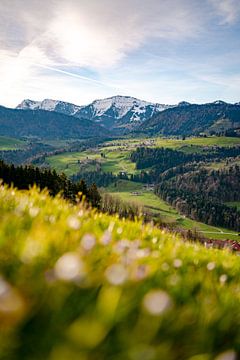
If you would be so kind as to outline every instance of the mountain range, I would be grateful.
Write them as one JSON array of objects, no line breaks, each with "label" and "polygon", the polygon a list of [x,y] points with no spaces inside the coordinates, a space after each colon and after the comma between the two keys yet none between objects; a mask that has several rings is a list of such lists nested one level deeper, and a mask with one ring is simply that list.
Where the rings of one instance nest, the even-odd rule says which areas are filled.
[{"label": "mountain range", "polygon": [[191,104],[187,102],[182,102],[177,105],[167,105],[151,103],[127,96],[116,96],[109,98],[100,100],[96,100],[90,104],[85,106],[79,106],[67,102],[48,99],[41,101],[25,100],[14,109],[0,107],[0,135],[19,137],[36,137],[40,139],[76,139],[96,137],[110,137],[116,135],[130,134],[157,135],[175,136],[184,135],[198,135],[202,133],[219,133],[240,128],[240,103],[230,104],[219,100],[212,103],[202,104]]},{"label": "mountain range", "polygon": [[151,135],[187,135],[198,135],[204,132],[209,134],[220,133],[232,129],[232,130],[240,128],[240,103],[230,104],[219,100],[212,103],[202,104],[201,105],[197,104],[182,103],[178,106],[167,110],[150,118],[144,122],[143,126],[137,130],[142,131],[146,134]]},{"label": "mountain range", "polygon": [[29,138],[48,139],[79,139],[97,137],[107,137],[111,134],[107,129],[87,119],[80,119],[75,117],[52,111],[40,110],[31,110],[11,109],[0,106],[0,135],[21,138],[25,137]]},{"label": "mountain range", "polygon": [[90,104],[85,106],[79,106],[66,102],[48,99],[41,101],[25,100],[17,106],[17,109],[29,110],[43,110],[59,112],[64,114],[73,116],[79,118],[84,118],[95,122],[106,127],[108,129],[113,130],[121,129],[121,130],[134,128],[153,116],[169,108],[173,107],[173,105],[156,104],[144,101],[128,96],[116,96],[108,98],[94,101]]}]

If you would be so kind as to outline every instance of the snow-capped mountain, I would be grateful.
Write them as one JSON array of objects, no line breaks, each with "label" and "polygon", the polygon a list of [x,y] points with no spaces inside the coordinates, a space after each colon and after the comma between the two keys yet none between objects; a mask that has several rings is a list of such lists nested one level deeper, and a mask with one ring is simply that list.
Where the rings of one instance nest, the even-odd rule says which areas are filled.
[{"label": "snow-capped mountain", "polygon": [[64,114],[87,119],[92,120],[105,126],[110,129],[115,128],[131,128],[158,113],[173,106],[170,105],[156,104],[140,100],[127,96],[115,96],[108,98],[94,101],[90,104],[85,106],[79,106],[61,101],[46,99],[41,102],[39,101],[25,100],[16,107],[19,109],[28,109],[35,110],[39,109],[64,113]]},{"label": "snow-capped mountain", "polygon": [[59,112],[64,114],[74,116],[75,113],[81,109],[81,106],[79,106],[69,103],[61,101],[56,100],[46,99],[42,101],[35,101],[28,99],[22,101],[17,107],[17,109],[30,110],[42,110]]},{"label": "snow-capped mountain", "polygon": [[79,110],[76,115],[81,114],[81,117],[86,117],[88,118],[112,127],[118,127],[119,125],[123,125],[130,124],[136,122],[142,122],[148,118],[159,112],[169,108],[169,105],[156,104],[136,99],[136,98],[125,96],[116,96],[108,98],[101,100],[96,100],[91,104]]}]

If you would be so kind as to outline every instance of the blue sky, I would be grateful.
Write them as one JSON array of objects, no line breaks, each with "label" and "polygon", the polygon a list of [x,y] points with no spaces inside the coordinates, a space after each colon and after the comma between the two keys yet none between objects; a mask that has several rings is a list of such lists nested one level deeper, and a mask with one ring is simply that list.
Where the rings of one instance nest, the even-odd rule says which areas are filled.
[{"label": "blue sky", "polygon": [[87,104],[95,99],[116,95],[128,95],[154,102],[174,104],[182,100],[201,103],[220,99],[231,102],[240,102],[240,0],[73,0],[44,0],[40,2],[35,0],[0,0],[0,104],[7,106],[15,106],[25,98],[40,100],[46,98],[59,99],[79,104]]}]

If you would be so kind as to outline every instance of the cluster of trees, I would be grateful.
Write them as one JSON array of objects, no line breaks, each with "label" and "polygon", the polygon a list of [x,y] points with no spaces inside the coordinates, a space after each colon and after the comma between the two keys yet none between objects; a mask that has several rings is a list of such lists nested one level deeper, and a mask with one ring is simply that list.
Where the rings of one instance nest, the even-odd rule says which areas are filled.
[{"label": "cluster of trees", "polygon": [[18,165],[23,164],[27,162],[30,163],[32,159],[34,159],[39,156],[47,156],[45,155],[50,154],[55,150],[52,146],[40,143],[29,143],[27,147],[23,149],[14,150],[0,151],[0,159],[6,162],[7,163],[12,163],[16,165]]},{"label": "cluster of trees", "polygon": [[111,173],[107,173],[100,171],[93,171],[91,172],[80,172],[76,174],[71,177],[72,181],[75,182],[79,181],[80,179],[84,179],[85,182],[89,185],[93,183],[94,183],[99,187],[106,187],[110,185],[112,183],[116,181],[119,178]]},{"label": "cluster of trees", "polygon": [[207,161],[215,159],[221,159],[229,157],[235,157],[240,155],[240,145],[235,147],[215,147],[211,149],[207,148],[207,150],[200,153],[184,153],[183,151],[175,150],[167,148],[150,148],[142,147],[138,148],[132,153],[130,157],[131,161],[136,163],[136,169],[145,169],[153,166],[156,172],[161,173],[170,168],[175,167],[181,164],[184,164],[203,161]]},{"label": "cluster of trees", "polygon": [[[60,193],[62,193],[63,197],[73,202],[84,199],[94,207],[104,212],[111,214],[117,214],[121,217],[133,219],[144,215],[144,219],[147,220],[147,214],[142,214],[142,209],[137,204],[131,203],[126,203],[117,197],[113,197],[107,194],[100,194],[94,180],[97,180],[97,174],[93,173],[87,177],[83,174],[79,181],[73,181],[67,178],[65,174],[57,174],[55,170],[38,168],[39,167],[27,166],[19,166],[9,165],[0,160],[0,178],[5,184],[12,185],[20,189],[29,189],[30,186],[36,185],[41,189],[48,188],[50,195],[55,196]],[[104,180],[104,174],[105,173],[101,173],[102,179],[99,176],[100,182]],[[118,179],[112,175],[106,174],[105,175],[109,175],[109,179]]]},{"label": "cluster of trees", "polygon": [[173,206],[180,212],[193,219],[212,225],[220,226],[235,230],[240,232],[240,213],[236,207],[229,207],[223,202],[232,201],[240,201],[240,169],[237,165],[228,169],[214,171],[203,169],[183,174],[179,174],[178,170],[175,177],[174,175],[168,179],[163,177],[162,181],[156,186],[156,193]]},{"label": "cluster of trees", "polygon": [[75,183],[68,179],[65,174],[58,175],[55,170],[45,169],[41,169],[37,167],[27,166],[20,166],[8,165],[1,161],[0,162],[0,178],[4,183],[9,185],[13,185],[19,189],[27,189],[31,186],[36,185],[41,189],[48,188],[50,195],[54,196],[60,193],[67,199],[74,202],[76,201],[77,197],[81,200],[83,195],[89,203],[94,207],[100,208],[101,202],[101,197],[95,184],[87,186],[84,180]]}]

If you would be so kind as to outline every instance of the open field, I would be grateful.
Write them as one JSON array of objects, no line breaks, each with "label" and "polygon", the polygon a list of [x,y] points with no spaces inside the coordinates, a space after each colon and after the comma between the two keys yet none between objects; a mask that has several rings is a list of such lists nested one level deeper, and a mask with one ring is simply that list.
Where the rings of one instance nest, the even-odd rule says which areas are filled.
[{"label": "open field", "polygon": [[[46,159],[48,164],[49,165],[57,171],[59,172],[63,172],[68,176],[70,176],[77,173],[81,170],[83,165],[87,168],[92,165],[92,160],[100,160],[101,156],[99,152],[88,150],[90,151],[78,152],[69,152],[49,157]],[[95,166],[93,166],[93,170],[95,170]],[[89,171],[89,169],[86,170]]]},{"label": "open field", "polygon": [[[222,146],[240,145],[240,138],[215,137],[205,138],[189,138],[185,140],[170,139],[158,138],[148,138],[121,139],[110,141],[105,143],[98,148],[82,152],[69,152],[47,158],[46,160],[49,165],[60,172],[64,172],[69,176],[75,174],[81,170],[88,171],[99,170],[98,162],[104,172],[112,172],[113,174],[117,174],[122,171],[131,174],[136,173],[135,164],[130,161],[129,158],[130,153],[135,150],[137,146],[154,147],[159,146],[177,149],[187,152],[199,152],[206,146],[211,146],[215,145]],[[95,165],[90,161],[95,159],[97,163]],[[101,157],[101,153],[104,154],[105,157]]]},{"label": "open field", "polygon": [[196,243],[183,242],[179,237],[151,226],[125,220],[88,210],[82,205],[74,206],[59,198],[51,198],[45,193],[39,193],[35,190],[23,191],[1,188],[0,196],[1,229],[0,250],[0,359],[88,360],[96,359],[137,360],[177,360],[182,359],[201,360],[238,359],[240,354],[239,278],[240,266],[239,257],[226,250],[208,249]]},{"label": "open field", "polygon": [[[69,176],[73,175],[80,171],[97,171],[101,167],[102,171],[107,172],[112,172],[113,174],[117,174],[120,172],[126,172],[131,174],[137,172],[135,169],[135,164],[129,160],[129,151],[119,151],[116,149],[111,150],[103,148],[101,149],[95,149],[82,152],[70,152],[58,155],[53,156],[46,159],[48,164],[59,172],[65,172]],[[101,153],[105,155],[101,158]]]},{"label": "open field", "polygon": [[126,149],[133,151],[136,147],[140,146],[147,147],[163,147],[175,149],[181,149],[182,151],[191,152],[201,151],[202,147],[215,146],[231,146],[240,145],[240,138],[220,137],[213,136],[205,138],[203,137],[198,137],[186,138],[185,140],[173,138],[164,138],[160,137],[152,138],[141,138],[127,139],[115,140],[105,143],[109,150],[113,150],[117,149],[128,150]]},{"label": "open field", "polygon": [[[223,240],[225,239],[238,240],[238,233],[224,228],[219,228],[195,221],[185,217],[180,214],[172,207],[153,193],[153,191],[150,191],[143,188],[143,184],[128,181],[124,180],[119,180],[116,185],[109,186],[106,190],[112,195],[120,197],[123,200],[129,202],[134,202],[140,206],[144,207],[149,211],[153,213],[153,216],[159,214],[166,223],[173,224],[177,227],[185,229],[196,230],[201,233],[208,238]],[[134,195],[133,193],[138,193],[138,195]]]},{"label": "open field", "polygon": [[0,151],[15,150],[21,149],[24,148],[27,144],[27,142],[15,138],[11,138],[2,136],[0,136]]}]

